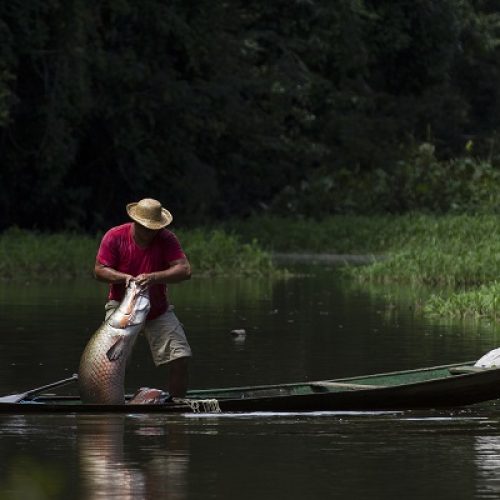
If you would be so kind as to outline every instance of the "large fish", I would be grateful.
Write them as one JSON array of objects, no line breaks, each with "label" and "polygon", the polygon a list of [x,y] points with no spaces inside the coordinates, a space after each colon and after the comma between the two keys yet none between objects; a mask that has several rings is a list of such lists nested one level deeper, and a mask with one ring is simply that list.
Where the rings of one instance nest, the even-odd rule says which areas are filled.
[{"label": "large fish", "polygon": [[93,335],[89,341],[81,357],[79,369],[79,387],[81,399],[84,403],[103,404],[125,404],[124,382],[126,363],[136,338],[143,326],[150,308],[149,289],[138,286],[134,281],[130,281],[122,301],[118,307]]}]

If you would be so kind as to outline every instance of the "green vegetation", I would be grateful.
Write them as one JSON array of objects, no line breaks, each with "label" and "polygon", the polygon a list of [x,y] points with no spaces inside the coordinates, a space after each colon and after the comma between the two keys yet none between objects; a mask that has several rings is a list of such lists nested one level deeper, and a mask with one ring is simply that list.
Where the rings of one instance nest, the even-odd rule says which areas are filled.
[{"label": "green vegetation", "polygon": [[68,480],[57,463],[50,463],[47,458],[32,457],[27,454],[20,454],[20,451],[16,450],[17,454],[7,460],[5,464],[5,473],[0,483],[0,498],[21,499],[36,499],[59,498],[69,494],[71,487]]},{"label": "green vegetation", "polygon": [[[125,203],[154,196],[173,212],[176,224],[213,229],[179,231],[182,241],[197,273],[246,273],[264,276],[274,271],[268,251],[382,254],[387,258],[368,267],[351,269],[351,275],[374,282],[408,282],[433,286],[482,287],[449,298],[464,304],[495,296],[500,257],[497,218],[500,202],[500,18],[497,3],[486,0],[371,0],[251,1],[112,0],[92,1],[29,0],[21,2],[0,2],[0,152],[2,163],[0,194],[0,252],[0,271],[3,278],[30,279],[38,277],[89,276],[99,239],[92,236],[123,220]],[[438,298],[428,302],[428,311],[462,311]],[[480,316],[488,307],[470,305]]]},{"label": "green vegetation", "polygon": [[60,280],[68,277],[91,276],[98,243],[96,239],[87,236],[68,233],[50,234],[39,234],[14,228],[0,234],[0,274],[3,279],[13,279],[23,281],[28,281],[39,279]]},{"label": "green vegetation", "polygon": [[[267,249],[276,252],[293,252],[344,253],[381,253],[399,242],[402,236],[401,230],[410,238],[412,228],[411,224],[405,227],[408,217],[397,218],[389,216],[359,216],[341,215],[327,217],[320,221],[313,218],[268,216],[256,216],[240,221],[231,221],[225,224],[226,229],[239,233],[246,241],[256,240]],[[393,226],[394,221],[398,227]]]},{"label": "green vegetation", "polygon": [[[497,307],[500,285],[497,281],[500,270],[500,219],[494,215],[462,215],[434,216],[418,214],[399,216],[375,216],[371,217],[342,215],[327,217],[322,222],[303,218],[254,217],[238,222],[229,222],[224,229],[184,229],[176,231],[192,263],[195,274],[240,275],[249,274],[258,278],[276,274],[270,252],[378,254],[381,259],[371,265],[347,267],[342,270],[351,277],[368,283],[407,283],[430,286],[431,293],[423,308],[426,313],[453,316],[498,318]],[[0,272],[3,278],[27,281],[38,278],[57,280],[66,277],[90,276],[99,239],[70,233],[42,234],[15,229],[0,234]]]},{"label": "green vegetation", "polygon": [[290,251],[365,254],[370,253],[385,254],[403,251],[434,249],[439,252],[446,248],[449,253],[468,251],[474,253],[480,247],[486,251],[492,245],[496,245],[494,234],[500,230],[499,217],[492,215],[459,215],[437,216],[418,214],[408,214],[399,216],[382,215],[366,216],[339,215],[328,217],[320,221],[304,218],[255,217],[236,223],[231,223],[227,225],[247,240],[257,239],[267,249],[283,252]]},{"label": "green vegetation", "polygon": [[431,296],[424,306],[424,311],[429,314],[444,316],[466,318],[488,318],[497,321],[500,317],[500,282],[495,281],[477,288],[465,291],[448,294],[444,296],[437,294]]},{"label": "green vegetation", "polygon": [[459,214],[498,213],[500,205],[500,169],[489,160],[481,160],[464,151],[465,156],[459,159],[441,160],[436,158],[434,145],[427,143],[423,143],[412,151],[391,170],[379,168],[366,171],[356,171],[341,169],[329,173],[320,169],[313,173],[297,187],[288,186],[275,197],[267,210],[276,214],[311,217],[322,219],[332,214],[398,214],[416,212],[439,214]]},{"label": "green vegetation", "polygon": [[[387,249],[387,259],[364,268],[357,268],[353,271],[359,278],[377,281],[394,281],[436,285],[468,286],[488,283],[497,278],[500,268],[500,242],[498,238],[500,222],[497,216],[452,216],[440,217],[424,216],[406,217],[394,220],[393,229],[400,234],[401,238],[398,243],[393,241]],[[399,232],[400,226],[404,230]]]},{"label": "green vegetation", "polygon": [[371,0],[251,1],[111,0],[93,1],[26,0],[0,3],[0,155],[3,164],[0,191],[0,231],[13,226],[44,231],[74,231],[96,233],[122,219],[125,203],[149,196],[160,199],[182,223],[192,227],[260,212],[318,218],[336,214],[404,213],[411,210],[476,212],[498,204],[500,85],[500,23],[497,3],[484,0]]},{"label": "green vegetation", "polygon": [[[91,276],[100,239],[70,233],[42,234],[16,229],[12,229],[0,235],[0,273],[3,279],[12,279],[26,281],[37,279],[59,280],[64,278],[85,277]],[[178,231],[184,248],[190,259],[195,274],[251,274],[255,276],[264,276],[276,273],[269,254],[261,249],[255,242],[249,244],[240,241],[237,236],[218,230],[207,231],[206,230]]]},{"label": "green vegetation", "polygon": [[198,229],[194,230],[175,231],[180,239],[194,269],[197,273],[224,274],[250,274],[254,276],[265,276],[276,272],[271,259],[271,255],[260,247],[255,240],[249,243],[243,243],[238,236],[219,230],[205,230]]},{"label": "green vegetation", "polygon": [[402,216],[379,216],[365,217],[340,215],[326,218],[322,222],[311,219],[280,219],[276,217],[252,218],[238,224],[239,230],[248,238],[256,238],[274,251],[370,254],[379,254],[382,259],[370,265],[343,268],[346,274],[366,283],[424,285],[430,287],[429,297],[423,309],[426,313],[452,316],[497,318],[497,303],[500,287],[496,281],[500,273],[500,218],[494,215],[455,215],[437,216],[417,214],[410,214]]}]

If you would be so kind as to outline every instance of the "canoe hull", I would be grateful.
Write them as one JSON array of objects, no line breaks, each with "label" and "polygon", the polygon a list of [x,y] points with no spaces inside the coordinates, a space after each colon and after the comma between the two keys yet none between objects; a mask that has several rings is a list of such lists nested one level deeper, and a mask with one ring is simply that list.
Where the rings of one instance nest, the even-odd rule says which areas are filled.
[{"label": "canoe hull", "polygon": [[131,404],[119,405],[82,404],[78,397],[43,395],[26,402],[0,404],[0,412],[8,413],[181,413],[197,411],[246,412],[306,412],[329,411],[370,411],[450,408],[469,405],[500,398],[500,369],[487,369],[477,370],[469,364],[457,364],[349,378],[303,383],[190,391],[186,400],[173,403],[150,405]]}]

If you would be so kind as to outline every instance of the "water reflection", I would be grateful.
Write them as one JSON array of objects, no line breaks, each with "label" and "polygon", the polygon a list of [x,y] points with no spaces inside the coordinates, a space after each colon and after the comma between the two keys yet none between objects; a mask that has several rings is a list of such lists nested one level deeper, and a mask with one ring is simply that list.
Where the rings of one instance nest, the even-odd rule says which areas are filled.
[{"label": "water reflection", "polygon": [[128,415],[0,416],[0,498],[157,499],[214,498],[248,500],[285,497],[289,500],[316,498],[422,499],[465,500],[473,498],[500,498],[500,423],[497,406],[488,406],[464,410],[431,412],[351,412],[323,414],[227,415],[132,416]]},{"label": "water reflection", "polygon": [[175,424],[165,425],[160,421],[146,417],[136,417],[120,415],[108,415],[104,417],[79,416],[77,424],[78,432],[78,451],[84,498],[91,500],[118,497],[122,499],[157,498],[172,500],[181,500],[187,497],[187,474],[189,463],[189,454],[186,434]]},{"label": "water reflection", "polygon": [[[202,388],[292,382],[324,379],[414,368],[476,359],[485,352],[500,345],[500,326],[478,323],[470,325],[460,322],[443,324],[435,319],[423,316],[414,306],[426,290],[401,287],[376,287],[342,280],[337,271],[303,266],[308,273],[284,280],[219,278],[197,279],[172,288],[171,297],[186,328],[194,355],[190,374],[191,388]],[[82,352],[90,336],[101,323],[106,287],[90,280],[51,286],[32,284],[28,287],[18,284],[0,285],[0,335],[3,339],[0,351],[0,395],[32,387],[34,371],[40,381],[49,382],[75,372]],[[139,386],[163,387],[164,373],[153,366],[146,342],[138,342],[127,371],[126,390],[133,393]],[[230,334],[235,330],[246,330],[246,335],[240,338]]]},{"label": "water reflection", "polygon": [[[0,416],[0,498],[35,498],[29,491],[41,492],[37,498],[165,498],[236,498],[240,500],[286,497],[290,500],[309,498],[438,498],[443,499],[498,498],[500,494],[500,422],[496,406],[484,416],[470,411],[386,416],[380,415],[241,415],[237,417],[89,415],[41,416]],[[368,285],[350,286],[339,279],[336,271],[322,272],[277,282],[254,279],[196,279],[172,289],[172,297],[187,330],[194,353],[190,383],[195,388],[263,384],[323,379],[473,360],[500,344],[500,325],[444,323],[423,316],[414,308],[419,293],[399,287],[376,289]],[[17,392],[73,374],[87,340],[101,321],[106,288],[90,281],[58,286],[0,284],[0,395]],[[141,386],[162,387],[164,373],[153,366],[146,343],[139,344],[127,372],[128,393]],[[239,339],[229,332],[243,328],[247,334]]]},{"label": "water reflection", "polygon": [[47,464],[46,461],[23,454],[15,456],[9,463],[2,463],[4,471],[5,477],[0,483],[0,498],[5,499],[36,499],[59,498],[64,490],[66,480],[60,470],[51,464]]},{"label": "water reflection", "polygon": [[479,482],[479,489],[484,492],[491,494],[497,499],[500,492],[500,435],[493,436],[475,436],[475,442],[474,446],[475,454],[475,460]]}]

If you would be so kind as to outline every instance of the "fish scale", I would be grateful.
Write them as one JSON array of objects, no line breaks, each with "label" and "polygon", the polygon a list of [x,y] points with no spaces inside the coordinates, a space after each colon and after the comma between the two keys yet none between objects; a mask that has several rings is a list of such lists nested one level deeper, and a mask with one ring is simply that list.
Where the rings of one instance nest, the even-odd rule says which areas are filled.
[{"label": "fish scale", "polygon": [[104,321],[88,342],[81,356],[79,370],[79,388],[82,401],[89,404],[125,404],[124,382],[126,363],[136,338],[143,327],[150,308],[149,293],[148,289],[141,288],[132,280],[127,288],[123,300],[113,313]]}]

